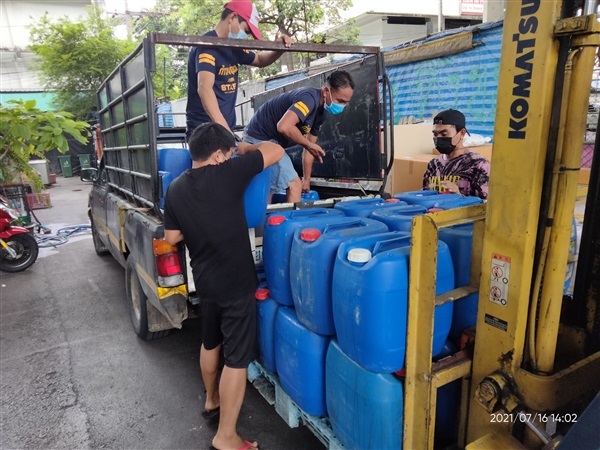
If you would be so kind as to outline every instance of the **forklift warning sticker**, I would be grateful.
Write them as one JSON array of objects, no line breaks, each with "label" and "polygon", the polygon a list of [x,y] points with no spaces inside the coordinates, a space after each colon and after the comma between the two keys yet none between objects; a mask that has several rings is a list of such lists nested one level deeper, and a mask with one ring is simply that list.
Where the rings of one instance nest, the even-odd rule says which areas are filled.
[{"label": "forklift warning sticker", "polygon": [[510,276],[510,258],[496,253],[492,254],[491,272],[490,287],[489,300],[494,303],[506,307],[508,298],[508,288]]}]

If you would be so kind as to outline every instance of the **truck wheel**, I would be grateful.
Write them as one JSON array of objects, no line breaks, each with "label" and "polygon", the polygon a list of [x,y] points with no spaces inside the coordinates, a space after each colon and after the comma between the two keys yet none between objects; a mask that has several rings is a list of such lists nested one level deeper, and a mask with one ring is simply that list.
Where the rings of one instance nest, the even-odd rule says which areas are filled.
[{"label": "truck wheel", "polygon": [[148,341],[168,335],[170,330],[165,330],[151,333],[148,329],[147,306],[147,297],[142,288],[139,277],[135,268],[135,262],[133,258],[129,257],[126,263],[126,289],[128,305],[130,317],[135,333],[143,340]]},{"label": "truck wheel", "polygon": [[91,226],[93,242],[94,248],[97,255],[102,256],[107,255],[109,252],[108,248],[103,243],[98,235],[96,227],[93,220],[91,220]]}]

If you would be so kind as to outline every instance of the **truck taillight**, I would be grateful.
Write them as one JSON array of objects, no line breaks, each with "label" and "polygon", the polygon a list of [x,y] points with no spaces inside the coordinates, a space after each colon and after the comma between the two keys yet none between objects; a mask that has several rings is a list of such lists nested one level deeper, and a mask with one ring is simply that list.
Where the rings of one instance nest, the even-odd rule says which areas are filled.
[{"label": "truck taillight", "polygon": [[182,273],[182,269],[178,253],[177,247],[169,244],[163,239],[153,239],[153,247],[158,278],[159,285],[165,287],[170,287],[180,285],[184,283],[184,278]]},{"label": "truck taillight", "polygon": [[179,274],[181,273],[181,268],[178,255],[174,253],[169,254],[156,256],[156,263],[158,275],[162,277],[166,277]]}]

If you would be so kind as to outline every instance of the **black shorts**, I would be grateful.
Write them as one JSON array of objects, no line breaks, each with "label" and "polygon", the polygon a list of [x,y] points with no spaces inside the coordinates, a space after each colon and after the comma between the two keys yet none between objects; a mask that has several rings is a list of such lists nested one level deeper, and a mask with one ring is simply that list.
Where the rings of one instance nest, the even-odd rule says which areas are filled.
[{"label": "black shorts", "polygon": [[211,350],[222,344],[225,365],[232,368],[245,368],[257,357],[257,331],[256,304],[254,292],[243,297],[233,300],[219,300],[202,298],[200,302],[200,310],[202,333],[202,343],[207,350]]}]

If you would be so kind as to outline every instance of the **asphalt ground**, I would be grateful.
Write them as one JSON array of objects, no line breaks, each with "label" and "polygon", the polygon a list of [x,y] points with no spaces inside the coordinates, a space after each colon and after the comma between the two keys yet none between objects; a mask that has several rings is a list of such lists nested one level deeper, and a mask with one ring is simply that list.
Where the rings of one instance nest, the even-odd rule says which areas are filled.
[{"label": "asphalt ground", "polygon": [[[217,425],[201,418],[203,388],[198,363],[198,340],[196,324],[193,320],[185,322],[182,330],[175,330],[167,337],[151,342],[141,341],[132,331],[125,297],[124,269],[110,256],[100,257],[94,253],[90,230],[70,235],[67,242],[53,247],[41,248],[37,262],[24,272],[12,274],[0,272],[0,449],[209,449]],[[306,427],[291,429],[249,383],[238,425],[239,434],[244,438],[258,441],[261,449],[323,449],[322,445]],[[76,178],[58,178],[57,183],[48,188],[53,207],[34,211],[37,219],[55,235],[66,227],[89,224],[87,217],[87,198],[91,185]]]}]

